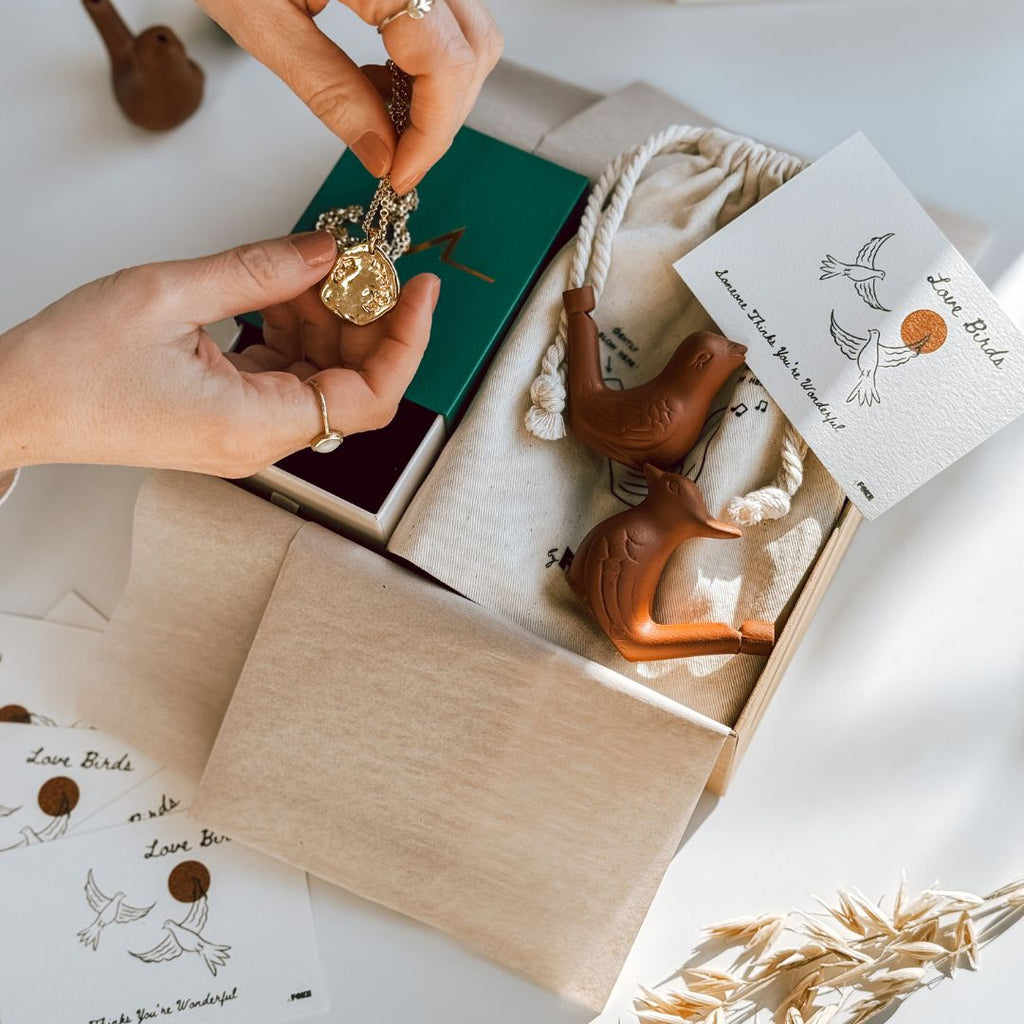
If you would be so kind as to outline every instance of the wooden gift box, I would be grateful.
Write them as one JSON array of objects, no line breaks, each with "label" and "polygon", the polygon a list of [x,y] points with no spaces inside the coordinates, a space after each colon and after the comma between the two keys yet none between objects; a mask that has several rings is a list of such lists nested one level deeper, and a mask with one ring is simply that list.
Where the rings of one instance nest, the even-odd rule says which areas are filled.
[{"label": "wooden gift box", "polygon": [[[169,472],[152,475],[137,508],[131,579],[91,676],[82,717],[121,734],[165,763],[204,777],[197,808],[213,827],[365,896],[443,929],[544,985],[598,1009],[608,994],[703,788],[723,793],[861,520],[848,502],[781,620],[777,645],[731,729],[588,660],[549,644],[376,554],[224,482]],[[594,96],[506,67],[490,81],[475,125],[517,144],[535,146],[554,125],[593,105]],[[674,120],[700,120],[660,94],[638,85],[604,101],[633,137],[598,138],[588,130],[572,146],[574,169],[593,175],[608,155]]]},{"label": "wooden gift box", "polygon": [[204,823],[350,890],[442,929],[542,984],[597,1009],[607,996],[705,785],[722,791],[855,528],[857,514],[846,511],[793,604],[778,646],[734,731],[594,662],[552,645],[376,553],[223,481],[177,473],[154,473],[137,504],[131,576],[85,690],[81,716],[126,738],[162,762],[202,778],[194,811]]}]

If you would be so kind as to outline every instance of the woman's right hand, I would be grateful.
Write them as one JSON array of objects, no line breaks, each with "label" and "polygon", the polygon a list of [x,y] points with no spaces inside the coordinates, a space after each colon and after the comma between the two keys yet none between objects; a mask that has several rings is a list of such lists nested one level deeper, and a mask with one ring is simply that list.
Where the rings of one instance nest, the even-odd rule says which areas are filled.
[{"label": "woman's right hand", "polygon": [[[444,154],[469,113],[485,79],[499,59],[504,44],[501,34],[482,0],[436,0],[431,10],[418,20],[404,15],[391,22],[381,34],[388,53],[399,67],[414,78],[409,125],[398,140],[376,83],[386,88],[378,66],[362,69],[312,21],[327,5],[328,0],[199,0],[200,6],[246,50],[277,74],[356,155],[372,175],[381,177],[390,172],[394,188],[402,195],[414,187],[432,165]],[[406,0],[341,0],[364,21],[375,26],[405,7]]]}]

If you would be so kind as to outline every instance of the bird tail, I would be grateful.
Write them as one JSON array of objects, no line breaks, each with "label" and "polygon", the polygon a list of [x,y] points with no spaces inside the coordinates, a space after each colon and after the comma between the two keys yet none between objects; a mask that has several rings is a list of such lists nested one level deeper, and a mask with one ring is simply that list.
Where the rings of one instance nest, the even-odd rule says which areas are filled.
[{"label": "bird tail", "polygon": [[95,951],[97,950],[103,926],[98,922],[94,922],[76,934],[83,945],[91,948]]},{"label": "bird tail", "polygon": [[874,374],[870,371],[864,371],[848,397],[847,402],[857,402],[861,405],[869,407],[880,400],[874,381]]},{"label": "bird tail", "polygon": [[830,255],[826,255],[820,266],[821,274],[820,281],[843,275],[842,264]]},{"label": "bird tail", "polygon": [[197,950],[212,975],[216,976],[218,968],[224,966],[230,957],[230,946],[212,943],[200,938],[197,946]]}]

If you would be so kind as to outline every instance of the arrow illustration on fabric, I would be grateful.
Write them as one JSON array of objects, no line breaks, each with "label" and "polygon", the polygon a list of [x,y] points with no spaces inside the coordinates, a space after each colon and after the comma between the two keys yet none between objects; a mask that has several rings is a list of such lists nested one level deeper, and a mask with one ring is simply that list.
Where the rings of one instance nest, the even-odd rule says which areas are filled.
[{"label": "arrow illustration on fabric", "polygon": [[876,267],[876,259],[880,248],[894,234],[890,232],[884,235],[874,237],[862,247],[852,263],[843,262],[827,254],[820,265],[821,274],[820,281],[838,277],[845,277],[852,281],[859,296],[871,308],[882,311],[890,311],[879,302],[876,293],[876,282],[885,279],[885,271]]},{"label": "arrow illustration on fabric", "polygon": [[202,894],[194,900],[186,917],[180,922],[165,920],[163,925],[166,935],[158,945],[143,953],[130,953],[136,958],[148,963],[164,962],[176,959],[187,952],[199,955],[212,975],[216,976],[219,967],[223,966],[230,957],[230,946],[210,942],[201,935],[207,921],[208,903],[206,895]]},{"label": "arrow illustration on fabric", "polygon": [[85,928],[78,932],[77,936],[83,945],[97,951],[101,934],[104,928],[111,924],[127,924],[141,919],[149,913],[155,904],[142,908],[124,903],[125,893],[119,890],[112,897],[108,897],[97,887],[90,867],[84,889],[87,902],[96,915],[95,919]]},{"label": "arrow illustration on fabric", "polygon": [[847,398],[848,404],[856,401],[861,405],[869,406],[880,400],[876,385],[875,378],[878,369],[897,367],[917,356],[928,343],[931,336],[927,334],[912,345],[903,344],[896,346],[883,345],[880,341],[880,331],[871,328],[866,338],[848,332],[838,324],[833,310],[831,316],[830,329],[833,339],[842,352],[851,360],[856,362],[860,374],[860,378]]}]

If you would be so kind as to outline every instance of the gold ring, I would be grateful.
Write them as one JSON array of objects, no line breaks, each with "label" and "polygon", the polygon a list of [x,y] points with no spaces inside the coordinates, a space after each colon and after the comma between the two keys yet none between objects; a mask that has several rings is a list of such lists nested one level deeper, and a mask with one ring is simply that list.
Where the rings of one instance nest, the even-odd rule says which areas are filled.
[{"label": "gold ring", "polygon": [[402,16],[407,15],[414,20],[422,19],[434,7],[434,0],[408,0],[406,6],[395,13],[383,19],[377,27],[378,34],[382,33],[387,26]]},{"label": "gold ring", "polygon": [[310,440],[309,447],[315,452],[323,454],[335,451],[343,442],[344,436],[341,432],[333,430],[329,423],[326,399],[318,382],[312,378],[308,378],[304,383],[310,386],[318,397],[323,426],[323,432]]}]

